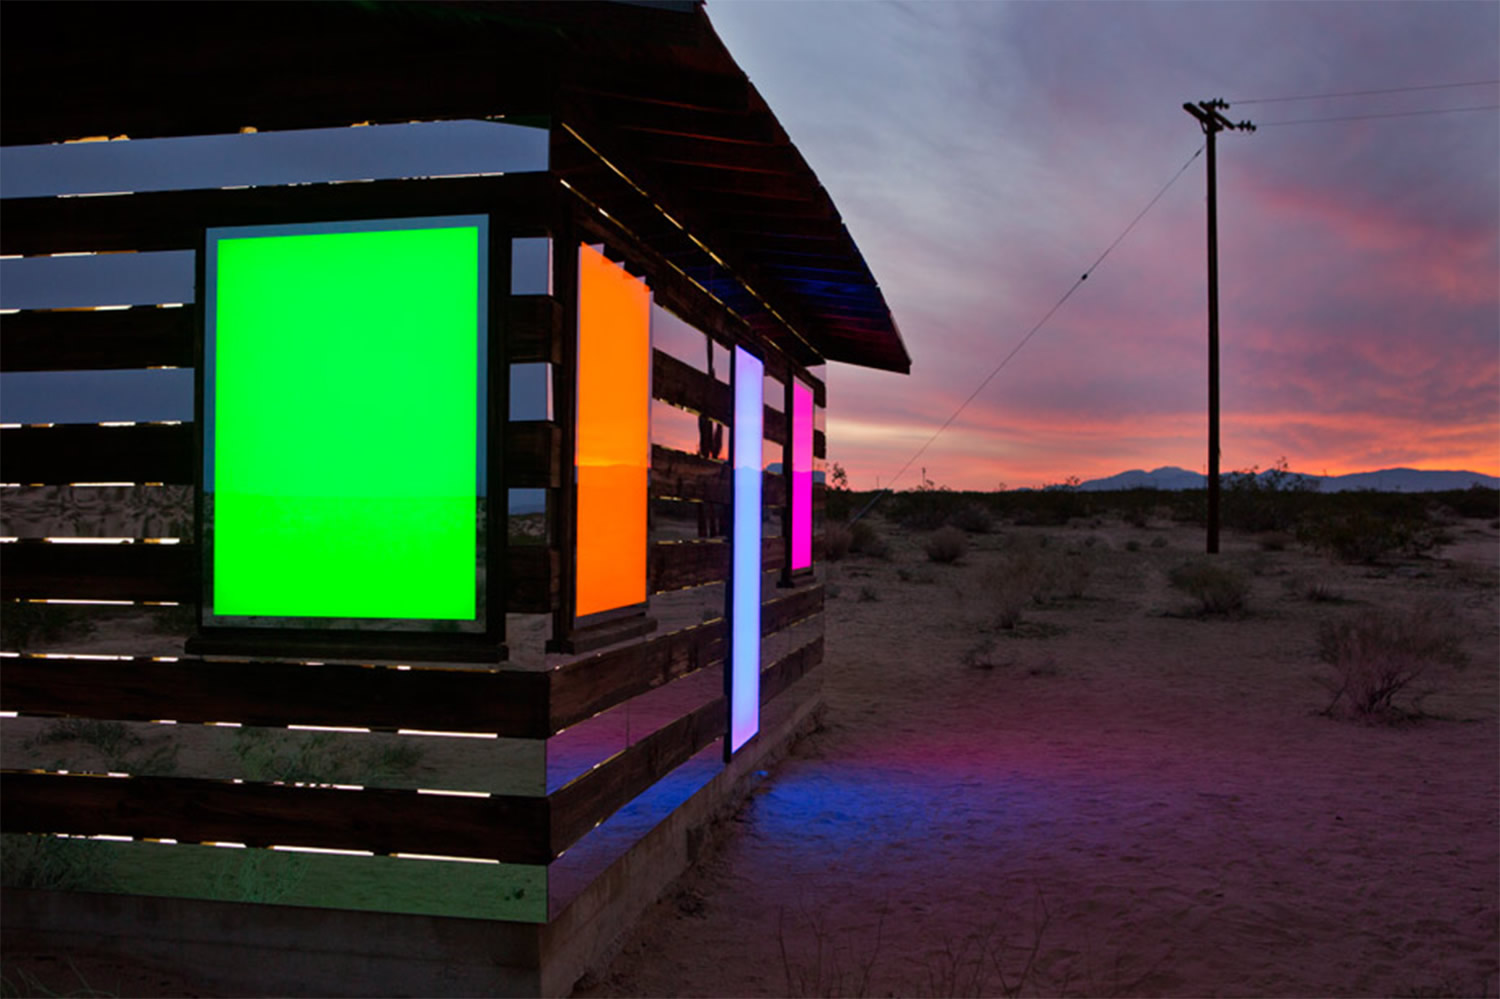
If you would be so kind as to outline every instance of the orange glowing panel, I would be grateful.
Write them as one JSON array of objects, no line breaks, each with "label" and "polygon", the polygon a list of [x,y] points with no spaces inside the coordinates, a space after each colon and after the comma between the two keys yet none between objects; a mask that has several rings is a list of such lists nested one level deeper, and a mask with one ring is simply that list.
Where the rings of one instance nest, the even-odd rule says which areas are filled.
[{"label": "orange glowing panel", "polygon": [[582,616],[646,601],[647,495],[650,453],[649,420],[651,392],[650,292],[646,285],[593,249],[583,245],[579,258],[578,362],[576,464],[577,507],[575,616]]}]

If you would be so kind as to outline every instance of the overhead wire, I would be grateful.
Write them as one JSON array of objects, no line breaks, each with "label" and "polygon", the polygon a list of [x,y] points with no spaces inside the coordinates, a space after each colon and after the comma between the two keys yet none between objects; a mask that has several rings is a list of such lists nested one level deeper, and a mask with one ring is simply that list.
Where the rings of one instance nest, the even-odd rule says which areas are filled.
[{"label": "overhead wire", "polygon": [[1290,125],[1407,117],[1473,111],[1500,110],[1500,104],[1416,110],[1401,112],[1391,112],[1285,120],[1281,121],[1257,122],[1256,128]]},{"label": "overhead wire", "polygon": [[881,497],[892,490],[896,483],[968,406],[1045,325],[1159,201],[1205,150],[1206,145],[1201,145],[1124,228],[1120,233],[1072,284],[1066,291],[1012,348],[944,422],[896,473],[885,488],[879,491],[851,518],[850,523],[856,522],[867,513]]},{"label": "overhead wire", "polygon": [[1273,103],[1353,97],[1469,87],[1486,86],[1500,84],[1500,80],[1481,80],[1480,81],[1452,82],[1412,86],[1351,91],[1333,93],[1233,100],[1228,103],[1233,105],[1248,104]]}]

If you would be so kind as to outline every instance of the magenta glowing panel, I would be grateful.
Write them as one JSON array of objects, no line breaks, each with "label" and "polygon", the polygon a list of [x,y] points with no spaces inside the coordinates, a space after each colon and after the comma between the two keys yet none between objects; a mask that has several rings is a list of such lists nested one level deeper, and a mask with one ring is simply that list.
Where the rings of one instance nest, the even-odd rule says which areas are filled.
[{"label": "magenta glowing panel", "polygon": [[793,441],[791,471],[791,567],[793,571],[809,568],[812,564],[812,481],[814,413],[814,399],[812,390],[799,381],[793,381],[793,397],[791,431]]},{"label": "magenta glowing panel", "polygon": [[762,465],[764,363],[738,346],[733,361],[734,417],[731,433],[733,488],[732,566],[729,599],[731,634],[730,658],[726,668],[725,686],[729,707],[729,738],[726,744],[726,759],[758,732],[760,662],[762,546]]}]

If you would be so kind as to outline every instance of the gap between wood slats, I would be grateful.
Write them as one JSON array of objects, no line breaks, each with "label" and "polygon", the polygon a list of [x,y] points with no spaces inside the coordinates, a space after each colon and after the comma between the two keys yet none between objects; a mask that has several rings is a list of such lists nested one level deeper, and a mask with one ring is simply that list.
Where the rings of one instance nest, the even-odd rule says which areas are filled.
[{"label": "gap between wood slats", "polygon": [[[550,795],[552,848],[557,856],[681,764],[723,736],[726,724],[726,702],[721,696],[637,742]],[[821,636],[761,671],[761,702],[764,707],[822,661],[823,641]]]},{"label": "gap between wood slats", "polygon": [[[194,427],[193,423],[108,426],[96,424],[70,424],[47,427],[26,426],[0,429],[0,481],[32,485],[86,482],[154,482],[168,484],[192,484],[194,480]],[[521,421],[506,423],[505,483],[512,488],[555,488],[560,482],[561,429],[557,424],[543,421]]]},{"label": "gap between wood slats", "polygon": [[171,661],[139,659],[104,661],[23,656],[5,659],[0,675],[0,711],[124,721],[233,722],[263,726],[308,725],[489,733],[508,738],[545,739],[549,734],[547,675],[532,671],[421,667],[402,669],[344,664],[309,664],[266,661],[226,662],[187,658]]},{"label": "gap between wood slats", "polygon": [[542,740],[320,730],[128,721],[96,722],[23,715],[0,724],[0,755],[8,769],[97,775],[126,774],[134,777],[167,776],[220,780],[276,781],[392,789],[430,789],[539,797],[546,794],[545,744]]},{"label": "gap between wood slats", "polygon": [[167,777],[111,778],[6,771],[0,774],[0,791],[6,806],[0,814],[0,831],[40,833],[52,832],[175,839],[187,842],[236,842],[254,846],[289,845],[322,848],[483,858],[523,864],[545,864],[551,860],[548,800],[536,797],[431,795],[395,790],[350,790]]}]

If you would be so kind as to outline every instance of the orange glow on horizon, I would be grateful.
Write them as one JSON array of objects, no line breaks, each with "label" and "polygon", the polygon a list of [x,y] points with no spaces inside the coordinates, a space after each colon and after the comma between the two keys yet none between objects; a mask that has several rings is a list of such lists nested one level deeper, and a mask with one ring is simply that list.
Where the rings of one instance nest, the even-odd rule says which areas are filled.
[{"label": "orange glow on horizon", "polygon": [[584,245],[579,252],[578,384],[576,460],[577,486],[576,615],[580,616],[643,602],[646,598],[647,498],[650,451],[649,425],[651,360],[649,288],[596,250]]}]

